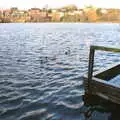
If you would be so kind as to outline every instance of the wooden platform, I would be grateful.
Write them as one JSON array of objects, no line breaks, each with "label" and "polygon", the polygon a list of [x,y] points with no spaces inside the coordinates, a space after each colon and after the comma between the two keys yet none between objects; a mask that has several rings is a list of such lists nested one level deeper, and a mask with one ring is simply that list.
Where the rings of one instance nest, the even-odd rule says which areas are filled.
[{"label": "wooden platform", "polygon": [[116,104],[120,104],[120,63],[115,64],[109,67],[110,68],[103,69],[99,71],[94,73],[93,70],[94,60],[94,56],[95,50],[100,50],[116,52],[120,52],[120,48],[112,48],[97,46],[91,46],[90,50],[89,63],[88,71],[88,75],[85,75],[84,78],[85,95],[85,96],[89,97],[94,96],[99,96],[101,98],[110,102],[112,102]]}]

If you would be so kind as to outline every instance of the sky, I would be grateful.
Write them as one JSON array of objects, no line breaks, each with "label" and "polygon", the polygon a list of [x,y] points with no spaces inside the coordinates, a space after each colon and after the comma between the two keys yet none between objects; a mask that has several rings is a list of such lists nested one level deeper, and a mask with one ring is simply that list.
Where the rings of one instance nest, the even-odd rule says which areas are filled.
[{"label": "sky", "polygon": [[38,8],[42,8],[47,4],[49,8],[56,8],[71,4],[75,4],[78,8],[82,8],[86,5],[92,5],[97,7],[108,8],[120,8],[119,0],[0,0],[0,8],[4,8],[17,7],[20,9],[28,9],[34,7]]}]

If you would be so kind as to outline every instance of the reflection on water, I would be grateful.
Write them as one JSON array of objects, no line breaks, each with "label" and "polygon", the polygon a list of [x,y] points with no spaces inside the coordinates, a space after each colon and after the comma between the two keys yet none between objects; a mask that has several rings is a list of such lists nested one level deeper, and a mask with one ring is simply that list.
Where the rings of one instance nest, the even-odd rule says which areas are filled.
[{"label": "reflection on water", "polygon": [[[89,48],[90,44],[107,45],[111,45],[120,46],[120,36],[117,24],[97,24],[69,23],[71,24],[63,23],[47,23],[43,24],[0,24],[0,120],[43,120],[41,119],[50,120],[86,120],[84,111],[87,111],[88,109],[84,104],[82,98],[83,93],[84,95],[83,80],[83,75],[87,72]],[[120,55],[103,52],[97,52],[95,60],[95,71],[101,68],[116,62],[119,61]],[[111,114],[106,112],[102,113],[95,110],[92,114],[92,119],[97,120],[107,120]]]}]

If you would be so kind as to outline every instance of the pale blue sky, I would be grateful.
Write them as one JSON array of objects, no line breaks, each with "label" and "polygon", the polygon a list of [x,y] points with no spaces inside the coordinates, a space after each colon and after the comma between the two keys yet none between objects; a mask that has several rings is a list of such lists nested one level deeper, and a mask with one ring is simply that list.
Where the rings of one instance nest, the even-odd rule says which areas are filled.
[{"label": "pale blue sky", "polygon": [[44,7],[45,4],[48,4],[49,7],[53,7],[54,8],[63,6],[69,4],[74,4],[78,6],[79,8],[83,8],[85,4],[86,5],[87,5],[91,4],[97,7],[110,8],[120,8],[119,0],[0,0],[0,8],[9,8],[13,6],[13,7],[17,7],[21,9],[27,9],[32,7],[36,7],[40,8]]}]

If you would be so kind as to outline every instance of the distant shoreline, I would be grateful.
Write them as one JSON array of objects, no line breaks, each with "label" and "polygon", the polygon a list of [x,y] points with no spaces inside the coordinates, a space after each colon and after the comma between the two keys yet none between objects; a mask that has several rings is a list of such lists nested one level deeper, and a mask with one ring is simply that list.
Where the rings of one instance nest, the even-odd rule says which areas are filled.
[{"label": "distant shoreline", "polygon": [[111,23],[109,24],[114,23],[118,24],[116,23],[120,24],[120,20],[119,22],[113,21],[98,21],[94,22],[0,22],[0,24],[1,24],[5,23],[3,24],[7,23],[5,24],[18,23],[27,23],[25,24],[30,23]]}]

